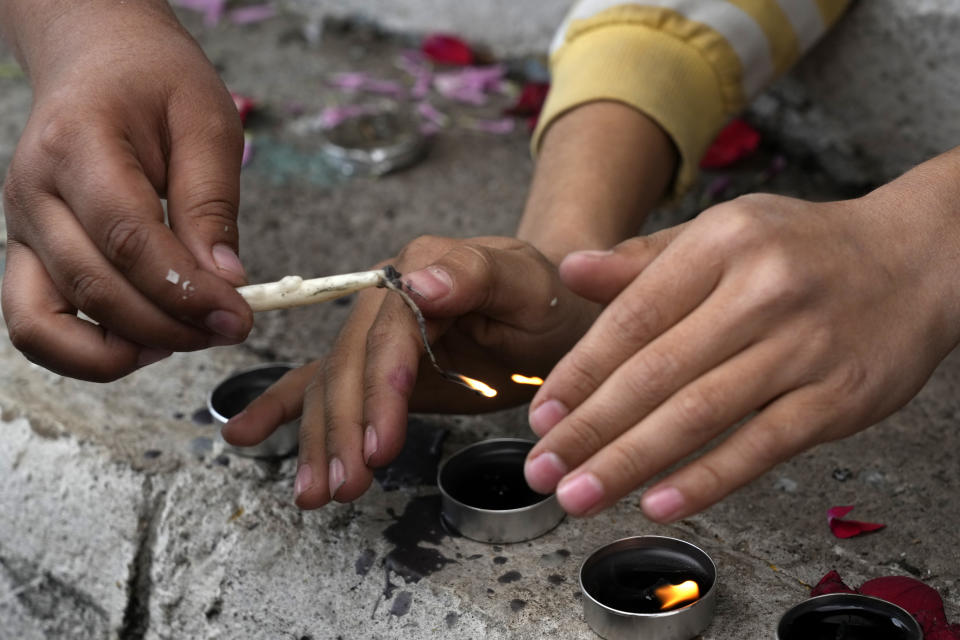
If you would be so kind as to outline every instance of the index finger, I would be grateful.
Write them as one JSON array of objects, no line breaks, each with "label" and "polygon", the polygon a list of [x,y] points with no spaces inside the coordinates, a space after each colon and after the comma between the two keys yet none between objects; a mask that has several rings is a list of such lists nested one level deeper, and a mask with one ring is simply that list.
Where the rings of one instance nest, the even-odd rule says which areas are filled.
[{"label": "index finger", "polygon": [[[219,277],[205,270],[165,223],[159,196],[148,180],[128,143],[115,134],[89,139],[82,158],[71,157],[68,170],[59,174],[56,187],[76,214],[87,233],[107,259],[145,296],[172,317],[206,329],[230,342],[238,342],[244,339],[252,326],[252,312],[232,286]],[[88,157],[97,157],[96,166],[89,166]]]}]

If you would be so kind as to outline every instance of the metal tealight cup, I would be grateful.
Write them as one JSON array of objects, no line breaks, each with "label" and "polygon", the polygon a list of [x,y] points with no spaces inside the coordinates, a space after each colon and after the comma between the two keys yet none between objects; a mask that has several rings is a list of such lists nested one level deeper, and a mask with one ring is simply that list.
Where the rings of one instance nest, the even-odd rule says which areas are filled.
[{"label": "metal tealight cup", "polygon": [[527,486],[523,473],[524,461],[535,443],[528,440],[504,438],[482,441],[460,450],[442,463],[438,471],[442,516],[449,526],[467,538],[488,543],[510,543],[526,541],[543,535],[556,527],[566,515],[554,495],[540,495]]},{"label": "metal tealight cup", "polygon": [[840,637],[855,640],[922,640],[924,635],[919,623],[904,609],[886,600],[854,593],[835,593],[813,597],[789,609],[781,619],[776,630],[776,640],[817,640]]},{"label": "metal tealight cup", "polygon": [[[591,629],[606,640],[690,640],[702,632],[713,620],[717,594],[717,569],[710,556],[694,545],[676,538],[657,536],[639,536],[621,539],[599,548],[586,558],[580,569],[579,580],[583,596],[584,616]],[[629,600],[650,590],[637,582],[642,578],[651,576],[686,576],[698,583],[699,597],[690,604],[666,611],[637,612]]]},{"label": "metal tealight cup", "polygon": [[[208,409],[215,420],[220,424],[224,424],[232,417],[244,410],[250,403],[295,366],[290,364],[266,364],[240,371],[231,375],[218,384],[208,396]],[[289,456],[297,450],[299,435],[299,419],[281,425],[264,441],[256,445],[248,447],[240,447],[224,443],[224,450],[242,456],[258,458],[273,458]]]}]

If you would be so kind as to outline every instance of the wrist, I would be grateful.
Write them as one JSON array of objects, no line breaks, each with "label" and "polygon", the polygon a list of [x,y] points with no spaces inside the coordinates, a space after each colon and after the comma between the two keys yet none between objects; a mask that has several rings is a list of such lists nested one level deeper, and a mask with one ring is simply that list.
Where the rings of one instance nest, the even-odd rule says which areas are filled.
[{"label": "wrist", "polygon": [[544,135],[531,189],[516,236],[533,244],[556,264],[569,252],[584,249],[606,249],[638,233],[647,214],[663,197],[671,181],[677,162],[677,154],[668,136],[656,123],[634,108],[615,102],[595,102],[578,107],[556,120]]},{"label": "wrist", "polygon": [[[140,42],[147,41],[155,34],[158,24],[182,29],[166,0],[140,0],[134,3],[105,0],[88,0],[84,2],[61,2],[57,0],[0,0],[0,22],[2,34],[35,87],[58,69],[88,54],[95,59],[104,46],[111,46],[128,36]],[[126,47],[126,55],[130,56],[130,50]]]}]

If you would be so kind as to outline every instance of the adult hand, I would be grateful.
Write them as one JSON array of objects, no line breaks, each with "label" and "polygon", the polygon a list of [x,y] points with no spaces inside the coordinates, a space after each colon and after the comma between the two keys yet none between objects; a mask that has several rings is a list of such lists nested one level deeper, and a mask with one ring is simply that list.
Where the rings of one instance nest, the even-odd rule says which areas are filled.
[{"label": "adult hand", "polygon": [[[237,211],[243,134],[233,100],[199,47],[177,22],[165,1],[126,3],[94,1],[69,5],[39,1],[34,11],[15,0],[7,0],[19,22],[13,32],[24,37],[16,44],[34,87],[34,105],[8,173],[4,193],[8,241],[2,297],[3,311],[13,344],[31,360],[63,375],[98,381],[114,379],[174,352],[242,341],[252,325],[252,312],[233,288],[246,280],[238,255]],[[161,197],[167,198],[167,227]],[[79,310],[97,324],[76,317]]]},{"label": "adult hand", "polygon": [[[573,253],[560,265],[561,278],[573,291],[608,306],[577,346],[559,362],[531,403],[530,426],[542,438],[529,455],[524,473],[532,488],[542,492],[557,491],[560,503],[571,515],[593,515],[697,451],[701,452],[647,491],[641,507],[652,521],[672,521],[702,510],[780,462],[816,444],[845,437],[880,420],[910,400],[956,341],[956,332],[940,300],[957,298],[950,278],[931,277],[937,250],[923,251],[905,234],[921,235],[920,213],[911,220],[901,197],[886,200],[874,195],[853,201],[816,204],[783,197],[756,194],[717,206],[682,227],[620,244],[612,253]],[[940,231],[941,254],[952,252]]]},{"label": "adult hand", "polygon": [[427,329],[434,352],[443,367],[483,381],[499,391],[496,398],[484,398],[439,376],[426,359],[418,323],[399,295],[377,289],[363,292],[328,357],[288,374],[227,424],[222,434],[233,445],[248,446],[260,442],[279,425],[302,414],[299,467],[295,484],[296,503],[302,508],[316,508],[334,499],[343,502],[355,499],[367,489],[373,476],[370,468],[386,465],[400,452],[404,439],[408,411],[469,413],[496,410],[528,401],[533,388],[510,382],[510,374],[543,375],[577,341],[595,317],[599,307],[572,294],[560,282],[555,267],[529,245],[516,239],[491,237],[466,240],[426,237],[411,242],[391,263],[404,274],[403,280],[421,295],[412,294],[427,320]]}]

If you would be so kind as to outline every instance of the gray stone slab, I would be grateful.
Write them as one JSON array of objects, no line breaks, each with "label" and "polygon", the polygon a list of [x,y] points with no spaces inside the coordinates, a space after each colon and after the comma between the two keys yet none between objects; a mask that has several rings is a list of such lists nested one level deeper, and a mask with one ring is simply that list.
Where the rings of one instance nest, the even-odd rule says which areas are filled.
[{"label": "gray stone slab", "polygon": [[[635,496],[591,520],[567,520],[553,532],[533,542],[494,547],[439,533],[433,508],[435,489],[425,485],[388,492],[376,487],[354,504],[301,514],[291,503],[294,462],[266,463],[219,455],[214,427],[201,419],[206,395],[218,379],[237,369],[266,360],[303,361],[326,350],[350,306],[329,305],[260,315],[248,345],[177,356],[108,386],[59,378],[23,360],[0,331],[0,478],[0,637],[139,638],[487,638],[594,637],[582,621],[576,583],[579,564],[594,547],[623,536],[650,533],[674,535],[701,545],[716,559],[721,575],[717,618],[703,639],[769,638],[776,619],[828,570],[836,567],[852,585],[884,574],[913,575],[942,590],[951,619],[960,619],[960,520],[957,412],[960,358],[951,356],[912,404],[874,429],[799,456],[703,514],[665,528],[644,521]],[[380,41],[330,39],[313,46],[288,35],[303,25],[288,17],[253,27],[201,30],[191,17],[190,23],[231,86],[261,99],[274,117],[254,129],[256,157],[243,176],[242,253],[254,281],[296,272],[321,274],[361,268],[387,257],[420,233],[461,236],[513,232],[531,169],[523,133],[499,138],[462,130],[442,132],[425,163],[383,179],[340,180],[317,160],[317,137],[294,126],[285,109],[294,101],[307,116],[339,97],[322,86],[327,71],[362,67],[388,74],[395,46]],[[476,417],[423,417],[425,423],[450,430],[444,451],[493,435],[528,435],[522,410]],[[30,102],[25,81],[0,78],[0,166],[5,168]],[[887,529],[872,535],[841,542],[826,527],[826,509],[837,504],[856,504],[855,517],[888,523]],[[793,165],[768,188],[805,197],[834,197],[842,191],[824,176]],[[695,211],[699,192],[680,209],[658,212],[652,225],[665,225]],[[210,438],[210,448],[197,446],[197,438]]]}]

